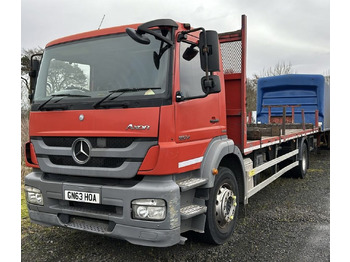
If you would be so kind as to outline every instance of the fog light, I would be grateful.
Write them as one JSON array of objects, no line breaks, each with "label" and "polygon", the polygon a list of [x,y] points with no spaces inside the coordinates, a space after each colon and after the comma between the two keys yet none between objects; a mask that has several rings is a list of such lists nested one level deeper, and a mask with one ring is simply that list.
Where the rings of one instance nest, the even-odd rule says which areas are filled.
[{"label": "fog light", "polygon": [[43,205],[43,197],[41,191],[39,189],[29,186],[25,186],[24,189],[25,189],[26,197],[27,202],[31,204],[42,205]]},{"label": "fog light", "polygon": [[132,201],[132,205],[133,217],[135,219],[149,220],[153,220],[157,221],[164,220],[166,216],[166,208],[165,201],[161,199],[140,199]]}]

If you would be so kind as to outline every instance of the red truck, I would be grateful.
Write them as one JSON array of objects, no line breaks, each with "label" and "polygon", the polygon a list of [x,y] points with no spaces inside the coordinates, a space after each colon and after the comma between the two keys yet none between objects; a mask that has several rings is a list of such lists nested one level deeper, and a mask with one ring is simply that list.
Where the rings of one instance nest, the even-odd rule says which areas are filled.
[{"label": "red truck", "polygon": [[247,123],[246,100],[246,16],[242,16],[242,28],[236,31],[219,34],[215,31],[192,27],[188,24],[175,22],[169,19],[154,20],[146,23],[102,29],[61,38],[47,44],[41,61],[32,58],[31,83],[30,141],[26,145],[26,164],[34,169],[25,177],[25,189],[30,219],[37,224],[59,226],[96,233],[125,240],[138,245],[164,247],[186,242],[183,232],[192,231],[202,233],[203,239],[215,244],[222,244],[230,238],[234,230],[239,208],[247,204],[250,197],[289,170],[296,176],[305,177],[308,165],[309,151],[313,149],[319,130],[316,114],[315,123],[285,124],[281,115],[282,125],[276,124],[253,125]]}]

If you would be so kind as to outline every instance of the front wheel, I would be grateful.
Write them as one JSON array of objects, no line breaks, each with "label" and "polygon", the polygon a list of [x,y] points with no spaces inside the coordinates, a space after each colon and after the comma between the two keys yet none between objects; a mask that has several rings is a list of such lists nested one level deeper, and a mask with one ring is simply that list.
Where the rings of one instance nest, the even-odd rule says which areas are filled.
[{"label": "front wheel", "polygon": [[233,173],[229,168],[221,167],[214,183],[214,187],[210,189],[209,200],[206,201],[207,207],[205,231],[205,241],[215,244],[222,244],[230,238],[234,230],[236,222],[238,216],[239,202],[238,185],[235,177]]}]

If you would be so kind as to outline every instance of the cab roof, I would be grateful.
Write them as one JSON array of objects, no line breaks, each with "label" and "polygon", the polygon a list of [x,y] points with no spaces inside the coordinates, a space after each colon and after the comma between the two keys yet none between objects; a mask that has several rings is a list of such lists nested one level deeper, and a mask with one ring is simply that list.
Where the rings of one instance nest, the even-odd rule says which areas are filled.
[{"label": "cab roof", "polygon": [[108,28],[104,29],[100,29],[82,33],[76,34],[69,36],[63,37],[52,41],[47,44],[46,47],[48,47],[56,45],[74,41],[90,38],[115,34],[122,33],[126,32],[126,28],[130,28],[137,29],[141,26],[149,24],[154,26],[154,22],[164,22],[165,25],[167,21],[172,21],[172,23],[177,24],[179,29],[183,30],[185,29],[183,25],[181,23],[175,22],[169,19],[160,19],[141,24],[136,24],[126,25]]},{"label": "cab roof", "polygon": [[86,32],[72,35],[60,38],[52,41],[47,44],[46,47],[48,47],[64,43],[80,40],[95,37],[109,35],[121,33],[125,32],[126,28],[130,27],[135,29],[141,24],[131,24],[133,25],[128,25],[113,27],[104,29],[100,29]]}]

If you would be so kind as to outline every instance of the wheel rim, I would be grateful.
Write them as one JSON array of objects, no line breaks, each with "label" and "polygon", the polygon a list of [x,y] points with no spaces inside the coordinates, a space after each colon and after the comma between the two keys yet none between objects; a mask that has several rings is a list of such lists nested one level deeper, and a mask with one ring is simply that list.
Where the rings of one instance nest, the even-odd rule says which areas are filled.
[{"label": "wheel rim", "polygon": [[236,201],[236,197],[233,192],[230,185],[226,184],[223,184],[219,189],[217,193],[216,200],[216,221],[217,225],[221,228],[225,228],[234,218],[236,208],[237,204]]}]

